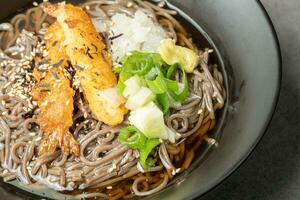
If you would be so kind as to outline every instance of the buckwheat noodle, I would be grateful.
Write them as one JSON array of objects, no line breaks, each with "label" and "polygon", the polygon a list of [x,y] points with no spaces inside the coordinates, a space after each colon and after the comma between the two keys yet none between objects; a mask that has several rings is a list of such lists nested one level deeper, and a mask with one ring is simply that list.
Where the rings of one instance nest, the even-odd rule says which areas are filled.
[{"label": "buckwheat noodle", "polygon": [[[209,64],[210,49],[198,50],[184,27],[175,19],[176,11],[165,9],[162,2],[157,5],[141,0],[132,1],[128,0],[94,0],[80,4],[91,17],[105,23],[109,23],[110,17],[116,13],[125,13],[130,16],[138,9],[145,11],[157,22],[161,24],[168,34],[180,44],[193,49],[199,53],[201,60],[199,67],[188,77],[190,92],[189,97],[183,105],[172,108],[171,113],[165,119],[168,127],[181,136],[177,144],[165,142],[159,147],[156,157],[158,162],[158,166],[144,170],[138,162],[138,153],[119,143],[117,139],[118,133],[128,122],[116,127],[110,127],[96,120],[90,111],[81,91],[76,90],[75,101],[74,125],[70,130],[79,142],[81,151],[79,157],[70,156],[57,151],[51,155],[37,156],[43,133],[36,122],[36,116],[40,112],[30,94],[31,86],[35,81],[32,75],[33,68],[38,67],[33,57],[42,53],[45,46],[44,34],[47,27],[54,21],[38,7],[30,8],[23,14],[18,14],[8,23],[0,23],[0,67],[0,155],[1,167],[0,172],[5,182],[16,178],[27,184],[38,182],[60,191],[70,191],[78,198],[94,198],[107,199],[130,198],[134,195],[141,196],[150,195],[163,189],[176,173],[182,172],[188,168],[195,157],[195,153],[203,141],[209,140],[206,133],[214,127],[216,118],[215,110],[223,108],[226,92],[223,85],[223,77],[217,66]],[[109,51],[111,41],[107,33],[101,33]],[[174,77],[180,82],[181,75],[179,71]]]}]

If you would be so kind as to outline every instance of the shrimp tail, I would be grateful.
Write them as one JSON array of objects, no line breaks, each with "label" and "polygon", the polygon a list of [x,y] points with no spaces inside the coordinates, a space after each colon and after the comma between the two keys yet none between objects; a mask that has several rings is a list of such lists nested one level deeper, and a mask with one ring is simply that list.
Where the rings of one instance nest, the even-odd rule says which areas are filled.
[{"label": "shrimp tail", "polygon": [[76,156],[79,156],[80,151],[79,150],[79,145],[77,141],[75,140],[70,132],[65,133],[61,133],[61,132],[56,131],[51,134],[49,134],[43,137],[43,140],[38,153],[40,156],[46,154],[51,154],[55,152],[58,146],[59,147],[60,147],[64,153],[68,154],[72,154]]}]

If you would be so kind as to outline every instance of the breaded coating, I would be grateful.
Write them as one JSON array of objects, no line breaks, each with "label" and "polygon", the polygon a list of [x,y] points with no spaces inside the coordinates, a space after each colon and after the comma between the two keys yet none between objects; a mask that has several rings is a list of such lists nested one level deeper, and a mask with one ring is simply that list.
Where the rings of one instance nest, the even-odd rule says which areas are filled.
[{"label": "breaded coating", "polygon": [[66,53],[72,64],[76,69],[76,76],[79,80],[92,113],[101,121],[109,125],[116,125],[122,122],[127,111],[124,105],[124,99],[116,94],[116,90],[117,80],[115,75],[112,70],[112,63],[110,55],[105,50],[105,46],[92,23],[90,18],[81,8],[68,4],[56,4],[44,3],[42,7],[45,12],[56,18],[58,22],[63,30],[65,37],[64,45],[66,49]]},{"label": "breaded coating", "polygon": [[42,77],[42,73],[37,70],[34,71],[34,76],[38,81],[33,91],[33,98],[37,101],[39,109],[41,110],[37,118],[37,121],[44,133],[41,147],[39,150],[39,155],[50,154],[54,152],[57,148],[61,148],[63,152],[67,154],[71,153],[77,156],[79,155],[79,144],[73,137],[69,130],[73,123],[73,102],[74,92],[70,85],[70,80],[64,75],[63,70],[68,64],[67,62],[68,58],[65,52],[61,47],[61,44],[64,40],[64,35],[61,29],[57,23],[53,23],[48,29],[45,38],[51,38],[46,42],[46,47],[48,51],[48,55],[43,59],[49,59],[50,64],[54,66]]}]

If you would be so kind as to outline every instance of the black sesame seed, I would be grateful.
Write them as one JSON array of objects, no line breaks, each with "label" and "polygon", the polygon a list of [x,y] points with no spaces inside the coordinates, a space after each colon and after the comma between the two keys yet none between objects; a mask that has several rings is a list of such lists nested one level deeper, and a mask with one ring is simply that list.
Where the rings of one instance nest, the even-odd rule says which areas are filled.
[{"label": "black sesame seed", "polygon": [[37,64],[39,65],[48,64],[49,63],[51,59],[46,59],[42,60],[42,61]]},{"label": "black sesame seed", "polygon": [[90,57],[88,58],[94,59],[90,52],[89,52],[86,54]]},{"label": "black sesame seed", "polygon": [[64,69],[68,72],[66,73],[70,73],[69,74],[72,78],[75,74],[76,73],[73,67],[71,66],[69,66]]},{"label": "black sesame seed", "polygon": [[36,56],[42,58],[43,56],[43,54],[41,53],[35,53]]},{"label": "black sesame seed", "polygon": [[56,46],[56,45],[58,42],[59,41],[55,41],[52,43],[52,47]]},{"label": "black sesame seed", "polygon": [[53,64],[53,67],[57,68],[58,67],[63,63],[64,59],[62,59],[57,62],[58,63]]},{"label": "black sesame seed", "polygon": [[95,52],[99,51],[98,50],[97,46],[95,44],[91,43],[91,45],[95,48]]},{"label": "black sesame seed", "polygon": [[45,84],[40,84],[39,87],[47,87],[51,86],[47,83],[43,83]]},{"label": "black sesame seed", "polygon": [[23,114],[22,115],[23,118],[31,118],[34,114],[34,112],[32,111],[28,111],[30,112],[27,112]]},{"label": "black sesame seed", "polygon": [[44,89],[40,90],[40,92],[51,92],[51,90],[49,89]]},{"label": "black sesame seed", "polygon": [[117,39],[117,38],[122,36],[123,34],[124,33],[120,33],[120,34],[113,36],[108,39],[112,40]]},{"label": "black sesame seed", "polygon": [[52,76],[57,80],[59,80],[59,78],[56,72],[52,71]]}]

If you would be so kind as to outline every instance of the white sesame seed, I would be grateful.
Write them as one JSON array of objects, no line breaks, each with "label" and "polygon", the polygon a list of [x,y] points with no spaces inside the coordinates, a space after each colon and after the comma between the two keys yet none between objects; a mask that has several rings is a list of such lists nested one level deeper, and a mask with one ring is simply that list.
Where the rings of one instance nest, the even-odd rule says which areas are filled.
[{"label": "white sesame seed", "polygon": [[23,99],[26,99],[27,97],[25,95],[21,94],[19,94],[19,97]]},{"label": "white sesame seed", "polygon": [[14,56],[18,54],[18,53],[19,52],[15,51],[10,55]]},{"label": "white sesame seed", "polygon": [[34,132],[30,132],[29,135],[31,136],[35,136],[37,134]]},{"label": "white sesame seed", "polygon": [[13,97],[14,97],[14,95],[11,90],[9,93],[8,91],[8,96]]},{"label": "white sesame seed", "polygon": [[47,106],[48,105],[48,101],[46,99],[42,104],[42,106]]},{"label": "white sesame seed", "polygon": [[197,113],[198,114],[199,114],[203,113],[203,109],[199,109]]},{"label": "white sesame seed", "polygon": [[116,169],[117,167],[115,163],[112,164],[113,169]]},{"label": "white sesame seed", "polygon": [[175,172],[178,173],[180,172],[181,168],[177,168]]},{"label": "white sesame seed", "polygon": [[49,52],[46,50],[43,51],[43,55],[44,57],[48,56]]},{"label": "white sesame seed", "polygon": [[39,141],[43,138],[42,137],[38,137],[33,140],[35,141]]},{"label": "white sesame seed", "polygon": [[38,6],[38,3],[34,1],[33,4],[34,6]]},{"label": "white sesame seed", "polygon": [[30,63],[30,61],[26,60],[28,61],[24,61],[23,64],[24,65],[29,65]]},{"label": "white sesame seed", "polygon": [[115,169],[111,168],[110,168],[106,171],[109,173],[110,173]]},{"label": "white sesame seed", "polygon": [[112,189],[112,186],[107,186],[108,191],[109,190]]},{"label": "white sesame seed", "polygon": [[173,176],[176,175],[176,171],[174,170],[172,170],[172,174]]},{"label": "white sesame seed", "polygon": [[128,8],[132,7],[133,5],[132,1],[131,3],[130,1],[127,5]]},{"label": "white sesame seed", "polygon": [[30,81],[30,77],[27,73],[26,76],[25,76],[27,81]]},{"label": "white sesame seed", "polygon": [[159,7],[164,7],[166,3],[165,1],[162,1],[157,4]]},{"label": "white sesame seed", "polygon": [[31,60],[33,58],[31,56],[27,56],[26,54],[25,59]]}]

